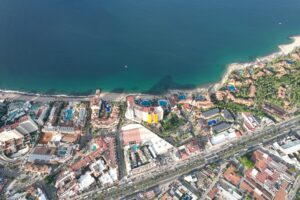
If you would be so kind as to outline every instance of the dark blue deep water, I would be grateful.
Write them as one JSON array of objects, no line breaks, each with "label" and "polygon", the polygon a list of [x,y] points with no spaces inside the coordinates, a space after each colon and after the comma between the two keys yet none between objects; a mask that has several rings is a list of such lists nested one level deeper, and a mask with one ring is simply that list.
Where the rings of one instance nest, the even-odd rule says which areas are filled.
[{"label": "dark blue deep water", "polygon": [[96,88],[101,88],[108,91],[143,91],[159,92],[169,88],[187,88],[218,81],[229,63],[242,61],[246,62],[260,56],[264,56],[277,50],[277,45],[289,42],[288,36],[300,34],[300,0],[140,0],[0,0],[0,89],[9,89],[42,92],[72,93],[77,92],[83,93],[92,91]]}]

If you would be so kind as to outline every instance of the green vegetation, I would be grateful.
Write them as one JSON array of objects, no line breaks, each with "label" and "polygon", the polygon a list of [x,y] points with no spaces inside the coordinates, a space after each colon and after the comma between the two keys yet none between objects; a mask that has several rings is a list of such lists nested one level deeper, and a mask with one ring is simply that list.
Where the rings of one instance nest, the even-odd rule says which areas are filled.
[{"label": "green vegetation", "polygon": [[209,165],[212,169],[215,169],[220,166],[216,163],[213,163]]},{"label": "green vegetation", "polygon": [[248,112],[250,111],[249,107],[245,106],[246,105],[238,104],[233,102],[229,102],[220,101],[216,102],[216,106],[221,109],[226,109],[231,111],[235,113],[238,112]]},{"label": "green vegetation", "polygon": [[245,154],[247,155],[242,156],[238,159],[241,163],[246,169],[252,168],[256,165],[255,164],[251,159],[251,155],[249,154]]},{"label": "green vegetation", "polygon": [[241,98],[248,98],[249,92],[249,86],[240,86],[242,87],[238,88],[238,94],[237,92],[236,97]]},{"label": "green vegetation", "polygon": [[297,172],[296,168],[294,167],[289,167],[288,170],[291,174],[292,172],[292,174]]},{"label": "green vegetation", "polygon": [[245,197],[245,200],[252,200],[252,198],[248,193]]},{"label": "green vegetation", "polygon": [[[276,58],[268,63],[265,69],[275,75],[266,75],[255,80],[252,79],[253,84],[256,88],[256,96],[254,99],[254,105],[249,108],[249,107],[239,104],[231,102],[221,101],[216,102],[217,107],[223,109],[227,109],[233,112],[251,112],[256,115],[262,117],[266,115],[261,109],[262,103],[268,102],[276,106],[283,108],[286,102],[290,103],[291,110],[293,107],[300,108],[300,68],[300,62],[293,61],[292,63],[286,64],[285,69],[287,73],[281,77],[277,75],[274,65],[287,60],[294,60],[289,56],[281,56]],[[245,99],[249,98],[249,85],[243,85],[238,88],[237,92],[233,94],[236,97]],[[281,85],[286,89],[284,99],[278,98],[278,89]],[[237,76],[240,78],[239,82],[244,82],[245,78],[237,71],[232,73],[232,76]],[[262,70],[261,68],[257,68],[253,70],[254,74]],[[227,88],[223,88],[219,90],[224,90]]]},{"label": "green vegetation", "polygon": [[162,122],[161,123],[164,130],[165,131],[170,131],[174,130],[180,126],[184,124],[184,120],[178,117],[176,114],[172,113]]},{"label": "green vegetation", "polygon": [[242,177],[244,175],[237,169],[235,169],[234,172],[235,173],[239,176]]},{"label": "green vegetation", "polygon": [[300,187],[297,192],[296,199],[296,200],[300,200]]},{"label": "green vegetation", "polygon": [[250,108],[245,105],[240,104],[232,102],[219,101],[215,103],[216,106],[221,109],[226,109],[232,111],[233,113],[250,112],[256,115],[256,116],[263,117],[267,115],[259,108],[261,107],[254,107]]},{"label": "green vegetation", "polygon": [[300,105],[300,70],[298,70],[294,73],[291,74],[286,78],[291,82],[290,85],[291,86],[288,91],[289,97],[288,95],[289,101],[293,104],[295,104],[299,109]]},{"label": "green vegetation", "polygon": [[45,177],[44,180],[46,183],[46,184],[50,184],[49,185],[53,183],[55,179],[55,176],[51,175],[53,176],[49,175]]},{"label": "green vegetation", "polygon": [[267,100],[273,103],[277,103],[275,104],[281,107],[283,102],[277,98],[277,89],[281,84],[278,80],[278,78],[274,76],[264,76],[266,77],[262,77],[256,80],[254,84],[255,84],[257,90],[256,92],[256,96],[255,100],[258,106],[259,105],[260,107],[261,104]]},{"label": "green vegetation", "polygon": [[174,136],[173,138],[174,138],[176,142],[181,142],[191,137],[191,134],[189,133],[182,133],[182,134]]},{"label": "green vegetation", "polygon": [[286,98],[289,102],[298,107],[300,107],[300,73],[299,69],[300,65],[299,63],[294,63],[292,66],[291,72],[279,78],[280,77],[272,76],[268,76],[262,77],[258,79],[254,82],[255,86],[256,86],[257,92],[255,100],[257,105],[261,105],[264,101],[268,101],[273,104],[282,107],[283,105],[283,100],[279,99],[277,95],[278,93],[277,91],[280,86],[286,86],[287,89],[286,94]]}]

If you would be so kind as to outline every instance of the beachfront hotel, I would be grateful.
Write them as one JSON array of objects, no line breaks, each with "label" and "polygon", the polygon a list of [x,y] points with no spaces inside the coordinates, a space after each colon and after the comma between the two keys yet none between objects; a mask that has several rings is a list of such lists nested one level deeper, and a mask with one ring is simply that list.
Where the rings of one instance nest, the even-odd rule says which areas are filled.
[{"label": "beachfront hotel", "polygon": [[[134,96],[128,96],[127,99],[127,109],[125,115],[126,118],[137,122],[145,122],[151,124],[156,124],[161,120],[162,120],[164,115],[164,111],[162,107],[158,105],[156,106],[152,106],[150,100],[146,99],[139,98]],[[136,102],[138,101],[139,103]]]}]

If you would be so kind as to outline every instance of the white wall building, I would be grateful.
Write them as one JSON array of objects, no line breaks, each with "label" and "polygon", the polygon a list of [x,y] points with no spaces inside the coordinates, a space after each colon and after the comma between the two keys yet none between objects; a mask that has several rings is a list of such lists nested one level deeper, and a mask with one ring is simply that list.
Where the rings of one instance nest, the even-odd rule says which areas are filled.
[{"label": "white wall building", "polygon": [[139,123],[143,121],[144,122],[149,122],[149,117],[154,119],[154,115],[157,115],[158,121],[162,120],[163,119],[164,111],[162,107],[161,106],[157,106],[153,107],[154,106],[148,107],[144,107],[135,103],[135,97],[133,96],[128,96],[127,99],[127,109],[125,115],[126,118]]},{"label": "white wall building", "polygon": [[79,191],[82,191],[90,187],[95,181],[95,180],[90,174],[90,172],[86,172],[84,175],[80,176],[79,181],[78,179],[79,185]]},{"label": "white wall building", "polygon": [[214,136],[212,136],[211,140],[211,144],[213,145],[217,145],[233,139],[237,138],[237,137],[236,133],[234,129],[231,128],[218,134]]},{"label": "white wall building", "polygon": [[242,116],[244,120],[244,124],[243,125],[245,129],[249,132],[252,132],[259,128],[260,128],[260,123],[259,119],[255,117],[250,113],[242,113]]}]

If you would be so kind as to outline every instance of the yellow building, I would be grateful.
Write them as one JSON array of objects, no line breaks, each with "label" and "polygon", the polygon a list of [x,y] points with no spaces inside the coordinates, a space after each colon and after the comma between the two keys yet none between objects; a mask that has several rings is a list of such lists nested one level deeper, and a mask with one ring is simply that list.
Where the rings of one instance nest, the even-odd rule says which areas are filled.
[{"label": "yellow building", "polygon": [[148,120],[147,120],[149,124],[154,124],[152,123],[157,124],[159,120],[159,117],[157,113],[148,113]]},{"label": "yellow building", "polygon": [[152,122],[152,114],[150,113],[148,113],[148,123],[151,124]]},{"label": "yellow building", "polygon": [[156,112],[154,115],[154,123],[158,123],[158,114]]}]

